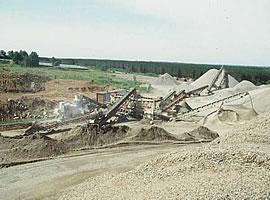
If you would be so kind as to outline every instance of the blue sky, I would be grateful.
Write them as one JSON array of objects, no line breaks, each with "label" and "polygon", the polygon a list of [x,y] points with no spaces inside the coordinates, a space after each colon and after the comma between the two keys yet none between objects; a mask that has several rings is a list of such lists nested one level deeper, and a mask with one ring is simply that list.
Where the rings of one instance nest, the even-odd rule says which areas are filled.
[{"label": "blue sky", "polygon": [[183,0],[64,0],[7,0],[0,0],[0,34],[1,38],[0,49],[8,50],[12,49],[16,50],[23,49],[30,51],[36,51],[42,56],[119,59],[138,60],[166,61],[225,64],[259,65],[270,66],[270,0],[264,0]]}]

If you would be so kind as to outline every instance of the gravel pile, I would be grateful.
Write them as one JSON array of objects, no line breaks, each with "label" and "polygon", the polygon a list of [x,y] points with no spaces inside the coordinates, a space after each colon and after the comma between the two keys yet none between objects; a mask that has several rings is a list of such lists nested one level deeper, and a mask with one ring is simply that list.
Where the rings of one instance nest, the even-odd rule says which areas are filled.
[{"label": "gravel pile", "polygon": [[151,83],[152,86],[155,87],[156,87],[160,89],[165,89],[167,90],[168,88],[172,88],[180,84],[170,75],[171,74],[165,73],[156,80]]},{"label": "gravel pile", "polygon": [[128,172],[117,175],[107,175],[99,176],[89,180],[84,183],[77,186],[71,191],[64,194],[60,199],[270,199],[270,152],[269,148],[270,136],[270,113],[253,118],[255,119],[250,122],[236,127],[213,142],[202,147],[191,147],[182,148],[177,151],[168,154],[162,155]]},{"label": "gravel pile", "polygon": [[248,145],[248,144],[265,145],[269,145],[270,143],[270,113],[266,113],[259,115],[253,119],[253,120],[248,123],[244,124],[240,126],[234,126],[233,131],[227,132],[224,136],[220,138],[220,142],[226,144],[233,144],[242,143]]}]

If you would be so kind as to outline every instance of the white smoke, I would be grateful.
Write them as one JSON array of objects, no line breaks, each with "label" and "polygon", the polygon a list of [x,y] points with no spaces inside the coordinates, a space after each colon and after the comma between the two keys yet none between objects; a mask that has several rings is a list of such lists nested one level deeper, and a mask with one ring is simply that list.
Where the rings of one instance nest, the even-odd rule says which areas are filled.
[{"label": "white smoke", "polygon": [[69,118],[77,117],[78,116],[84,114],[88,112],[90,112],[87,105],[85,105],[83,101],[83,97],[79,95],[76,95],[74,101],[72,102],[60,102],[59,104],[59,108],[55,111],[58,113],[59,117],[64,119]]}]

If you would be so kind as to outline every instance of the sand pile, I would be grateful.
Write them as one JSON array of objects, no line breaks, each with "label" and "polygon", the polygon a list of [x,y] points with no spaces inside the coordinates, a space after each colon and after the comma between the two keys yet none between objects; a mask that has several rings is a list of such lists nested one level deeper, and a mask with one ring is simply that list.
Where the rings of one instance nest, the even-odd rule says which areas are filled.
[{"label": "sand pile", "polygon": [[246,92],[250,92],[250,91],[258,89],[259,88],[252,83],[252,82],[244,80],[245,81],[242,81],[233,87],[215,91],[213,97],[214,98],[223,98],[239,93]]},{"label": "sand pile", "polygon": [[191,91],[193,88],[190,83],[184,83],[186,82],[182,83],[179,85],[174,87],[173,90],[177,91],[178,92],[183,91],[181,90],[185,90],[187,92]]},{"label": "sand pile", "polygon": [[[60,199],[196,199],[200,198],[205,199],[267,199],[270,195],[270,152],[269,148],[270,134],[270,113],[265,115],[259,116],[250,122],[230,131],[227,136],[221,136],[219,143],[215,142],[199,147],[190,146],[168,154],[162,155],[128,172],[117,175],[105,175],[90,179],[84,183],[77,186],[70,191],[64,194]],[[251,137],[250,134],[256,136],[250,142]]]},{"label": "sand pile", "polygon": [[[210,85],[212,81],[215,77],[218,72],[218,70],[216,69],[210,69],[204,74],[192,83],[191,86],[194,88],[198,88],[206,85]],[[232,77],[233,76],[228,75],[228,84],[230,88],[233,87],[239,83],[239,82]],[[222,73],[221,75],[218,79],[216,83],[218,85],[220,85],[222,80]]]},{"label": "sand pile", "polygon": [[229,122],[235,122],[239,121],[239,114],[236,112],[232,110],[226,110],[222,109],[217,112],[217,117],[219,121],[224,122],[224,121]]},{"label": "sand pile", "polygon": [[220,125],[226,123],[234,123],[245,120],[250,120],[258,115],[256,111],[254,109],[245,107],[241,105],[235,106],[237,105],[233,106],[223,106],[223,108],[209,115],[205,118],[204,118],[202,123],[208,126],[215,125]]},{"label": "sand pile", "polygon": [[47,157],[51,157],[63,154],[68,152],[68,148],[63,143],[40,134],[34,134],[30,136],[20,136],[12,137],[0,136],[0,162],[4,163],[8,162],[23,161],[41,158]]},{"label": "sand pile", "polygon": [[121,140],[125,138],[126,137],[129,130],[129,127],[125,126],[102,126],[90,124],[85,125],[79,126],[67,133],[61,136],[61,138],[58,138],[71,148],[76,149],[94,146],[102,146],[108,144],[112,144]]},{"label": "sand pile", "polygon": [[151,84],[153,87],[157,87],[161,89],[166,89],[174,87],[180,84],[170,75],[171,74],[166,73],[165,74],[161,76],[156,80],[151,83]]},{"label": "sand pile", "polygon": [[196,129],[195,129],[190,132],[184,133],[179,137],[186,141],[212,141],[220,136],[219,135],[219,134],[213,131],[212,131],[206,127],[202,126],[201,126]]},{"label": "sand pile", "polygon": [[[261,88],[254,90],[253,90],[249,92],[252,99],[252,101],[254,108],[257,111],[255,112],[262,113],[269,112],[270,110],[270,100],[269,102],[270,96],[270,88],[268,87],[263,87],[265,88]],[[248,107],[250,107],[251,106],[250,101],[248,98],[247,101],[243,104]]]},{"label": "sand pile", "polygon": [[177,140],[173,135],[169,133],[165,130],[162,128],[156,126],[152,126],[149,128],[140,128],[139,130],[133,131],[135,132],[135,136],[133,132],[134,137],[133,135],[130,140],[135,141],[156,141],[173,140]]},{"label": "sand pile", "polygon": [[233,87],[236,89],[239,90],[244,90],[249,91],[253,90],[257,88],[252,82],[245,80],[242,81]]}]

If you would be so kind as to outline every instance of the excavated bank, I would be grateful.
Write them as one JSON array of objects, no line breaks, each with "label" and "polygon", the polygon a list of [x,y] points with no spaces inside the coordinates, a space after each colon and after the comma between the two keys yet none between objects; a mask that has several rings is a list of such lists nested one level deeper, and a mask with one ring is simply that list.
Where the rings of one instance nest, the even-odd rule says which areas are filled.
[{"label": "excavated bank", "polygon": [[183,133],[180,137],[181,138],[186,141],[212,141],[219,137],[219,135],[218,133],[211,130],[206,127],[202,126],[199,127],[195,129],[190,132]]},{"label": "excavated bank", "polygon": [[135,135],[130,138],[131,141],[156,141],[173,140],[179,140],[171,134],[167,132],[167,131],[162,128],[156,126],[152,126],[149,128],[142,128],[136,131],[134,131],[133,135]]},{"label": "excavated bank", "polygon": [[75,149],[83,148],[93,146],[101,146],[114,143],[119,141],[126,137],[128,132],[130,128],[126,126],[102,126],[90,124],[86,124],[86,125],[79,126],[75,128],[69,132],[65,134],[60,138],[64,143],[70,147],[70,148]]},{"label": "excavated bank", "polygon": [[144,127],[137,129],[132,129],[127,126],[112,126],[110,125],[102,126],[91,124],[85,124],[77,127],[66,133],[57,136],[53,139],[43,134],[37,133],[31,135],[27,135],[12,137],[0,136],[0,164],[16,162],[24,162],[42,158],[42,159],[65,154],[73,151],[92,148],[98,148],[111,147],[125,145],[133,145],[149,143],[154,144],[159,144],[166,142],[186,143],[187,141],[192,142],[208,142],[213,140],[218,137],[218,134],[204,127],[200,127],[195,130],[185,134],[179,138],[169,133],[162,128],[156,126]]},{"label": "excavated bank", "polygon": [[7,92],[38,92],[44,90],[45,90],[44,85],[44,83],[50,80],[46,77],[39,76],[35,74],[18,72],[13,72],[9,70],[5,69],[0,69],[0,91]]},{"label": "excavated bank", "polygon": [[14,137],[0,136],[0,163],[2,163],[24,161],[35,159],[48,157],[52,157],[67,153],[69,149],[65,144],[56,140],[50,138],[44,135],[38,134],[34,134],[29,136],[18,136]]},{"label": "excavated bank", "polygon": [[29,118],[33,119],[34,118],[38,119],[43,118],[47,118],[50,113],[52,113],[54,108],[55,104],[54,102],[46,101],[44,99],[36,97],[35,98],[29,97],[25,97],[24,95],[24,97],[17,99],[8,99],[6,102],[4,99],[4,101],[0,99],[0,120],[2,121],[15,120],[30,119]]}]

